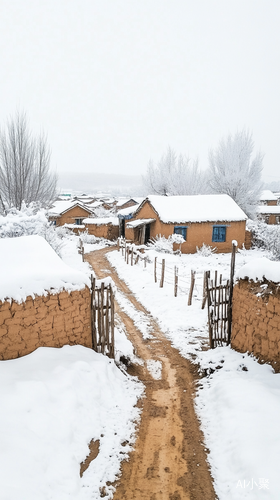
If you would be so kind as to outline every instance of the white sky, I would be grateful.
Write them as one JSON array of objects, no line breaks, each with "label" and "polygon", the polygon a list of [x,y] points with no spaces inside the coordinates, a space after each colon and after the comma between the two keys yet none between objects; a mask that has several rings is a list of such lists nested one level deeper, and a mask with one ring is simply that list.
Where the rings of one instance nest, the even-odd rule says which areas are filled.
[{"label": "white sky", "polygon": [[149,159],[158,160],[169,145],[177,151],[198,158],[202,169],[208,165],[208,148],[215,147],[221,137],[244,127],[252,131],[256,147],[265,153],[265,180],[280,180],[279,159],[280,103],[279,99],[280,79],[280,4],[278,0],[10,0],[0,0],[0,70],[0,123],[20,108],[28,113],[31,127],[35,132],[41,128],[47,133],[52,150],[52,165],[59,172],[95,172],[137,175],[144,173]]}]

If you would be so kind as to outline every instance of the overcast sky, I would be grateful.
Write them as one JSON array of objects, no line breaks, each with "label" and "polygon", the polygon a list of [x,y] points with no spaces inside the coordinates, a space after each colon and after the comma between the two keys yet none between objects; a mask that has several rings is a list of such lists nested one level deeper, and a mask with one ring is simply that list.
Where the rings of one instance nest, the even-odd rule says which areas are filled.
[{"label": "overcast sky", "polygon": [[150,158],[157,161],[169,146],[193,158],[198,157],[201,169],[208,166],[208,149],[217,145],[221,137],[246,127],[252,131],[256,149],[265,152],[264,177],[267,181],[280,180],[280,68],[280,0],[0,0],[0,111],[0,124],[4,124],[7,117],[19,109],[27,112],[31,128],[35,131],[42,129],[47,133],[52,152],[52,165],[59,172],[93,172],[138,175],[144,173]]}]

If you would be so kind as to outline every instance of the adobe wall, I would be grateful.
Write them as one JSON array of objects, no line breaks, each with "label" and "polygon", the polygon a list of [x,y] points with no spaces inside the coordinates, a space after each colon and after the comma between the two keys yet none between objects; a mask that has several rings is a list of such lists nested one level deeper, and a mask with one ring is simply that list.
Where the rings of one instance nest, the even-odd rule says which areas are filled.
[{"label": "adobe wall", "polygon": [[234,286],[233,295],[232,318],[232,326],[231,347],[240,352],[249,352],[254,354],[259,360],[271,363],[276,372],[280,372],[280,287],[270,282],[254,283],[245,279],[240,281]]},{"label": "adobe wall", "polygon": [[92,348],[91,321],[91,312],[90,307],[91,301],[89,288],[85,287],[83,290],[70,292],[64,291],[56,295],[38,296],[34,299],[30,296],[22,303],[5,301],[0,303],[0,359],[4,360],[17,358],[30,353],[39,347],[61,347],[66,344],[73,345],[79,344],[88,347]]},{"label": "adobe wall", "polygon": [[[245,221],[230,222],[217,222],[218,225],[227,225],[226,236],[226,241],[221,243],[219,242],[212,242],[212,235],[213,227],[216,223],[211,222],[203,223],[170,224],[162,223],[153,209],[150,204],[146,202],[133,220],[147,218],[156,218],[155,222],[151,224],[150,238],[153,238],[160,234],[167,238],[174,233],[174,226],[187,226],[187,241],[181,245],[181,249],[182,253],[196,253],[196,247],[201,247],[204,243],[212,247],[216,247],[217,252],[232,252],[232,240],[236,240],[239,247],[242,247],[245,242]],[[133,229],[126,228],[125,237],[133,240]],[[180,247],[174,244],[174,250]]]},{"label": "adobe wall", "polygon": [[93,235],[97,237],[105,238],[109,240],[114,240],[118,238],[119,236],[119,225],[116,226],[109,223],[107,224],[101,224],[103,225],[97,224],[85,224],[85,228],[88,230],[88,234]]},{"label": "adobe wall", "polygon": [[85,218],[89,216],[89,212],[84,209],[80,207],[76,206],[69,210],[64,214],[63,214],[59,217],[56,218],[57,222],[56,224],[57,226],[61,226],[65,224],[75,224],[75,219],[78,218]]}]

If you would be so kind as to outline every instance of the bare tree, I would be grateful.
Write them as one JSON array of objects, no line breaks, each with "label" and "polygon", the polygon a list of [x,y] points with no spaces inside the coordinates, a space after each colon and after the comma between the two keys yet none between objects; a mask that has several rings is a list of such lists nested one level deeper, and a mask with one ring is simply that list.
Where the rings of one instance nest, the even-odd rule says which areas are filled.
[{"label": "bare tree", "polygon": [[251,133],[243,129],[241,132],[236,132],[234,136],[230,135],[225,139],[221,140],[216,150],[212,150],[209,155],[210,171],[210,185],[213,192],[218,193],[225,193],[232,197],[249,217],[253,218],[255,213],[255,207],[258,202],[262,188],[261,176],[263,167],[263,154],[260,152],[252,159],[254,144]]},{"label": "bare tree", "polygon": [[14,207],[20,210],[24,201],[27,205],[33,201],[37,201],[46,206],[55,196],[57,180],[56,175],[50,172],[50,150],[44,135],[34,138],[29,131],[27,120],[25,113],[17,113],[14,119],[12,118],[7,122],[6,129],[0,130],[0,200],[1,208],[4,213],[10,208]]},{"label": "bare tree", "polygon": [[161,195],[184,195],[201,194],[206,190],[204,173],[201,173],[198,168],[198,160],[193,161],[188,157],[181,155],[177,156],[174,150],[169,147],[158,163],[154,166],[154,162],[150,160],[148,164],[146,176],[143,177],[143,181],[149,192]]}]

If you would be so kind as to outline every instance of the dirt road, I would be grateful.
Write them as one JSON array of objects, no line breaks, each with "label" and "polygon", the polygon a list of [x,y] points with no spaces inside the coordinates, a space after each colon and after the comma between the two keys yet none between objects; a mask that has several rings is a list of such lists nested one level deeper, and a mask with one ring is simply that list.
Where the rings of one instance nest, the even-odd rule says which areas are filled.
[{"label": "dirt road", "polygon": [[[102,278],[110,274],[116,285],[135,307],[147,315],[152,329],[153,339],[145,340],[130,318],[116,305],[116,313],[124,324],[129,338],[133,344],[137,355],[145,361],[145,366],[136,365],[130,366],[128,370],[132,375],[137,375],[146,387],[145,396],[140,403],[142,409],[142,415],[134,451],[131,453],[129,461],[122,463],[122,477],[116,484],[115,500],[211,500],[216,498],[209,469],[206,461],[207,453],[203,444],[203,438],[193,406],[194,385],[197,378],[195,366],[187,360],[181,357],[177,350],[173,348],[162,332],[153,318],[137,300],[106,259],[106,253],[115,248],[107,248],[84,255],[86,260],[90,263],[98,278]],[[160,380],[155,380],[148,371],[146,362],[150,360],[160,361],[162,365],[162,375]]]}]

